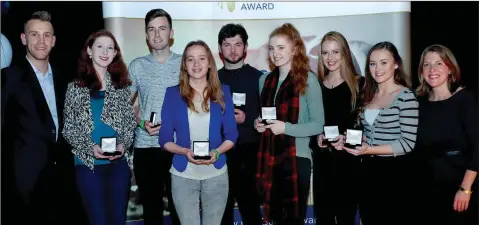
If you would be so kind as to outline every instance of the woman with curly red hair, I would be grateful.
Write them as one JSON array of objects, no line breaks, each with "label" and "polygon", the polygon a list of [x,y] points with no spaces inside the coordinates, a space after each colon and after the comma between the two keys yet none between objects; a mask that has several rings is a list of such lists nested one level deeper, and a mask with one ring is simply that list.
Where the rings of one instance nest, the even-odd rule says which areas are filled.
[{"label": "woman with curly red hair", "polygon": [[311,160],[311,150],[309,146],[310,136],[317,135],[323,131],[324,115],[321,87],[315,75],[311,72],[305,46],[298,31],[292,24],[286,23],[272,32],[269,39],[269,56],[271,72],[263,75],[260,79],[259,84],[261,107],[274,107],[276,111],[276,120],[266,120],[267,125],[263,124],[261,118],[255,119],[255,129],[261,133],[260,140],[260,148],[258,152],[258,161],[257,176],[260,197],[262,197],[265,222],[273,221],[278,225],[286,224],[290,225],[303,224],[306,213],[312,165]]}]

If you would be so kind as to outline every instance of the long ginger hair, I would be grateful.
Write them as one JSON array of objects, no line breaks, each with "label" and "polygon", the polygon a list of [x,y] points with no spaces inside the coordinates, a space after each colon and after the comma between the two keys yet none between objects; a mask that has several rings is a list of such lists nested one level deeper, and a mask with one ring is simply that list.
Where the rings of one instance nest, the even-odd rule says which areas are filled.
[{"label": "long ginger hair", "polygon": [[[290,23],[286,23],[281,26],[275,29],[270,35],[270,39],[275,36],[281,36],[285,37],[292,42],[294,51],[293,57],[291,63],[291,69],[290,74],[291,74],[295,90],[296,93],[297,91],[300,95],[304,95],[307,87],[308,72],[312,71],[311,70],[309,64],[309,58],[306,53],[306,48],[298,30]],[[269,58],[269,66],[272,72],[276,67]]]}]

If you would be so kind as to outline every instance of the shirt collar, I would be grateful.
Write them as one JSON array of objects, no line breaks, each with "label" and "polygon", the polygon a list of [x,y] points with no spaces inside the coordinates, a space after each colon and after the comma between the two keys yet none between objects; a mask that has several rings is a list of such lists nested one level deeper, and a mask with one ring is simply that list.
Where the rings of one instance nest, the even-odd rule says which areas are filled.
[{"label": "shirt collar", "polygon": [[[34,64],[29,60],[27,56],[26,57],[26,58],[32,67],[34,71],[37,75],[42,75],[43,77],[43,73],[40,70],[36,68]],[[50,63],[48,63],[48,67],[47,74],[46,72],[47,77],[52,76],[52,71]]]}]

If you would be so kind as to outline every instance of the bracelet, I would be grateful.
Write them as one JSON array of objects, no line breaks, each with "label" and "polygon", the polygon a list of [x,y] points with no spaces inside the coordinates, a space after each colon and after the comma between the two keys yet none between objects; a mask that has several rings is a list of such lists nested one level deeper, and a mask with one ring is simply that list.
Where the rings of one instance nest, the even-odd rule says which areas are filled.
[{"label": "bracelet", "polygon": [[145,125],[145,120],[141,120],[140,125],[139,123],[139,127],[143,129],[144,130],[145,130],[144,123]]},{"label": "bracelet", "polygon": [[220,155],[218,150],[216,149],[212,150],[216,152],[216,160],[218,160]]},{"label": "bracelet", "polygon": [[464,188],[461,186],[459,186],[459,190],[462,191],[467,194],[470,195],[472,194],[472,191]]}]

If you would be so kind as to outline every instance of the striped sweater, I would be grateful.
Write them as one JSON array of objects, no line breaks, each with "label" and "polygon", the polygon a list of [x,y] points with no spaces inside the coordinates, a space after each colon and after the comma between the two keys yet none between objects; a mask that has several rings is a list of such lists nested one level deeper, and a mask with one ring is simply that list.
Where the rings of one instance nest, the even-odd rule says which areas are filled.
[{"label": "striped sweater", "polygon": [[[361,115],[361,121],[363,125],[363,129],[367,140],[367,144],[371,146],[387,145],[391,145],[393,156],[403,155],[413,150],[416,142],[416,137],[418,122],[418,110],[419,104],[413,92],[409,88],[404,88],[398,95],[388,108],[382,108],[372,125],[371,125],[366,121],[364,111]],[[391,156],[389,155],[378,155],[381,156]]]}]

